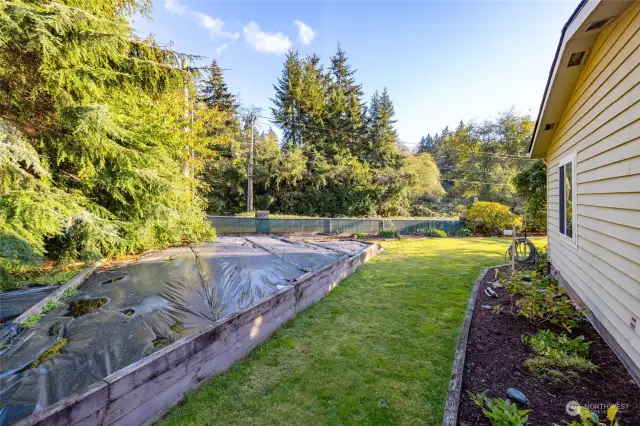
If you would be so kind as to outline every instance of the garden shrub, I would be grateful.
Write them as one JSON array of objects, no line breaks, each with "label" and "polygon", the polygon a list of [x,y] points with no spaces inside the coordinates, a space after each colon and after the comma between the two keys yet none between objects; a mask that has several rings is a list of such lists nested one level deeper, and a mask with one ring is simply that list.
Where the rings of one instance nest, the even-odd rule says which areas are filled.
[{"label": "garden shrub", "polygon": [[362,239],[366,238],[366,234],[358,232],[356,232],[351,235],[351,238],[356,239]]},{"label": "garden shrub", "polygon": [[470,237],[473,235],[473,231],[472,233],[471,229],[465,227],[455,232],[455,236],[462,237]]},{"label": "garden shrub", "polygon": [[438,229],[434,228],[432,229],[428,229],[423,232],[424,237],[437,237],[442,238],[447,237],[447,235],[445,231],[441,229]]},{"label": "garden shrub", "polygon": [[393,229],[388,229],[386,230],[381,230],[378,234],[378,236],[385,238],[399,238],[399,234],[397,230]]},{"label": "garden shrub", "polygon": [[574,356],[587,357],[589,346],[593,343],[584,339],[584,336],[579,336],[573,339],[564,334],[559,335],[549,330],[540,330],[535,336],[523,336],[522,341],[529,344],[535,353],[542,356],[554,358],[561,358],[565,356]]},{"label": "garden shrub", "polygon": [[524,365],[530,372],[540,377],[548,380],[554,383],[558,384],[566,380],[575,379],[582,373],[595,372],[597,368],[589,359],[576,356],[571,356],[559,359],[542,356],[536,356],[525,361]]},{"label": "garden shrub", "polygon": [[537,355],[525,361],[524,365],[532,373],[556,383],[565,380],[578,377],[579,373],[592,372],[598,369],[587,357],[589,347],[592,342],[585,340],[583,336],[571,338],[563,334],[559,335],[549,330],[540,330],[536,335],[522,337],[523,342],[529,345]]},{"label": "garden shrub", "polygon": [[501,280],[505,289],[511,299],[511,314],[523,316],[533,325],[538,327],[547,322],[561,327],[570,332],[584,317],[584,313],[588,310],[581,304],[575,302],[569,298],[564,287],[558,284],[556,279],[541,278],[535,271],[530,273],[530,281],[524,281],[525,273],[519,273],[509,279]]},{"label": "garden shrub", "polygon": [[524,210],[524,216],[527,228],[533,231],[546,231],[547,227],[547,169],[546,165],[542,159],[538,159],[521,169],[513,179],[516,190],[521,199],[525,201]]},{"label": "garden shrub", "polygon": [[477,202],[467,211],[466,218],[467,222],[474,232],[484,234],[501,234],[502,230],[506,228],[521,227],[521,222],[520,218],[511,212],[508,206],[493,202]]},{"label": "garden shrub", "polygon": [[518,408],[516,404],[507,399],[486,397],[486,391],[478,394],[469,393],[470,398],[471,397],[475,404],[482,408],[484,414],[493,426],[523,426],[527,423],[529,410],[526,409],[522,410]]}]

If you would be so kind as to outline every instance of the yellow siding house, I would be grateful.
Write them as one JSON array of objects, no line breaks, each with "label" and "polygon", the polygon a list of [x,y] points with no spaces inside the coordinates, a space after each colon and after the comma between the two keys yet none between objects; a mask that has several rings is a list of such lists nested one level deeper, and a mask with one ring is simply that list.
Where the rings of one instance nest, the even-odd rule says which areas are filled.
[{"label": "yellow siding house", "polygon": [[547,165],[549,261],[558,272],[564,285],[592,311],[591,321],[627,367],[636,381],[640,384],[640,234],[640,2],[587,0],[581,2],[563,29],[543,98],[529,153],[532,158],[544,158]]}]

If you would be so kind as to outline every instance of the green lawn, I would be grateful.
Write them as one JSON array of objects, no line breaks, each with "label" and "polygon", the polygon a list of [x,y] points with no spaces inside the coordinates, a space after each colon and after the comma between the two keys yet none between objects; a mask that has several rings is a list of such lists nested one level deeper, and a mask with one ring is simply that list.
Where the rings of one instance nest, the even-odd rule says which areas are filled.
[{"label": "green lawn", "polygon": [[[161,425],[296,424],[440,424],[459,330],[473,284],[483,267],[504,263],[503,256],[509,243],[509,239],[472,238],[452,239],[412,239],[383,242],[384,252],[354,273],[322,300],[292,319],[262,346],[228,372],[213,379],[200,390],[189,395],[183,403],[171,410]],[[542,245],[546,239],[534,237],[535,244]]]}]

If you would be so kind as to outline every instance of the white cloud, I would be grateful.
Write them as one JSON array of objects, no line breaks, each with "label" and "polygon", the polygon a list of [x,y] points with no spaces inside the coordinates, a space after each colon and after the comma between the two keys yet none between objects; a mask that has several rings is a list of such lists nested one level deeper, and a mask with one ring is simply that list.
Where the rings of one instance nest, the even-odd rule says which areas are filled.
[{"label": "white cloud", "polygon": [[179,16],[184,14],[187,8],[184,5],[180,4],[179,0],[165,0],[164,3],[164,8],[170,13],[175,15],[179,15]]},{"label": "white cloud", "polygon": [[222,53],[228,49],[229,45],[228,43],[225,43],[216,48],[216,52],[218,56],[222,54]]},{"label": "white cloud", "polygon": [[313,40],[315,38],[316,34],[311,27],[307,25],[303,22],[298,20],[294,20],[294,24],[298,27],[298,37],[301,42],[305,45],[309,45]]},{"label": "white cloud", "polygon": [[225,25],[223,21],[219,18],[210,16],[199,12],[194,12],[199,26],[205,29],[210,33],[212,37],[226,37],[236,39],[239,37],[239,33],[235,32],[230,32],[225,29]]},{"label": "white cloud", "polygon": [[255,21],[250,21],[243,29],[244,37],[246,42],[259,52],[280,54],[284,53],[291,48],[291,42],[289,38],[280,32],[274,33],[263,32]]}]

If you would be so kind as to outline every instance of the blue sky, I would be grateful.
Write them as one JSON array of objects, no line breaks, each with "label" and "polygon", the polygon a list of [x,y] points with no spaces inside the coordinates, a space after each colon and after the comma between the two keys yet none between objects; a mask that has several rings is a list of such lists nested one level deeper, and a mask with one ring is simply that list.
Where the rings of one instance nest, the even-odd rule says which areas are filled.
[{"label": "blue sky", "polygon": [[362,1],[264,1],[154,0],[152,22],[136,18],[134,26],[142,36],[153,32],[161,43],[173,42],[176,50],[217,58],[232,92],[236,93],[243,104],[261,107],[264,115],[268,115],[274,84],[281,73],[284,53],[290,45],[305,54],[317,53],[326,64],[340,42],[345,50],[368,99],[375,91],[387,87],[395,106],[400,139],[413,146],[423,134],[438,132],[446,126],[454,127],[461,120],[484,119],[513,106],[520,112],[536,116],[561,29],[578,2],[574,1]]}]

